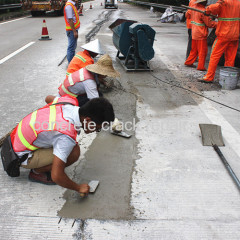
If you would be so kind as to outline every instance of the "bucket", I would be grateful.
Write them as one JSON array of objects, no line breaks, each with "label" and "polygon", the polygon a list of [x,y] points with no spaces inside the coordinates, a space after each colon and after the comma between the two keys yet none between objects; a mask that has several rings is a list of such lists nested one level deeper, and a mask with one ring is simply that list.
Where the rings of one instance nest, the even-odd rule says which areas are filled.
[{"label": "bucket", "polygon": [[239,77],[239,69],[234,67],[222,67],[224,68],[220,69],[220,78],[219,83],[222,87],[222,89],[227,90],[232,90],[236,88],[238,83]]}]

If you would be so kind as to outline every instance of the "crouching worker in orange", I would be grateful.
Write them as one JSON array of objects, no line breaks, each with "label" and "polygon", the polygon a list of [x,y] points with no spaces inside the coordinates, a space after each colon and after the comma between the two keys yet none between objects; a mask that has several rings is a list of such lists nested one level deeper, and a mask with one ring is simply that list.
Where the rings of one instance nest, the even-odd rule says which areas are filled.
[{"label": "crouching worker in orange", "polygon": [[[82,106],[91,99],[99,97],[99,93],[98,88],[100,83],[104,84],[104,80],[107,76],[110,77],[118,77],[121,75],[114,69],[111,57],[106,54],[99,58],[96,64],[92,64],[85,67],[69,75],[59,87],[58,96],[59,97],[67,94],[71,96],[77,97],[80,107]],[[48,95],[45,100],[47,104],[48,103],[52,102],[55,96],[51,95]]]},{"label": "crouching worker in orange", "polygon": [[213,45],[209,64],[207,73],[204,77],[198,80],[204,82],[209,83],[213,82],[218,63],[223,53],[225,53],[225,66],[233,67],[235,60],[237,52],[239,42],[240,18],[240,0],[219,0],[217,3],[210,5],[206,8],[206,14],[218,15],[218,25],[216,31],[216,35],[217,37]]},{"label": "crouching worker in orange", "polygon": [[88,66],[86,65],[94,64],[94,59],[97,55],[102,54],[104,54],[100,41],[97,39],[95,40],[90,42],[80,47],[84,49],[84,51],[79,51],[73,58],[69,64],[67,70],[66,76],[67,76],[76,71],[77,71],[82,68]]},{"label": "crouching worker in orange", "polygon": [[81,108],[79,108],[77,98],[66,95],[60,98],[56,98],[54,102],[35,111],[23,118],[8,138],[4,141],[1,152],[4,169],[10,177],[16,177],[20,175],[19,166],[27,169],[31,169],[28,177],[30,181],[51,185],[57,184],[61,186],[81,193],[88,194],[90,187],[86,184],[78,184],[71,180],[65,173],[65,168],[71,165],[79,159],[80,153],[80,148],[76,140],[77,134],[80,126],[84,129],[85,133],[97,132],[101,130],[103,123],[109,123],[114,120],[114,113],[113,108],[110,102],[103,98],[97,98],[90,101]]},{"label": "crouching worker in orange", "polygon": [[[206,70],[205,66],[205,62],[208,50],[207,41],[208,32],[208,28],[216,28],[217,24],[216,22],[211,20],[210,17],[206,16],[202,13],[195,11],[191,11],[191,15],[192,33],[192,48],[189,56],[185,62],[185,65],[190,66],[192,67],[194,62],[196,61],[197,57],[199,58],[197,70],[204,71]],[[207,3],[207,0],[197,0],[195,3],[195,8],[204,11]]]}]

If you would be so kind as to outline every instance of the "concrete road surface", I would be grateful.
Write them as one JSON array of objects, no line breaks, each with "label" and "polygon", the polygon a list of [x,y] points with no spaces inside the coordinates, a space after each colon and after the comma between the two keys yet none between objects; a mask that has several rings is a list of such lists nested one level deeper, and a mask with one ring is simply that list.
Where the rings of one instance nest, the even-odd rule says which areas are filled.
[{"label": "concrete road surface", "polygon": [[[81,23],[77,51],[85,42],[85,38],[108,14],[109,17],[92,39],[98,38],[103,44],[106,52],[113,58],[114,66],[121,74],[121,78],[113,81],[114,89],[102,89],[104,96],[112,102],[117,117],[124,122],[135,123],[135,127],[127,131],[133,135],[129,140],[111,135],[108,131],[87,135],[81,133],[79,140],[81,155],[79,161],[67,169],[68,175],[77,182],[86,182],[90,180],[101,180],[97,192],[82,200],[74,191],[64,189],[59,186],[46,186],[28,181],[28,171],[21,168],[21,176],[17,179],[8,177],[0,165],[0,195],[1,199],[0,220],[0,239],[92,239],[96,240],[103,239],[165,239],[239,239],[240,210],[239,191],[212,148],[202,146],[199,123],[211,123],[221,125],[225,146],[221,150],[240,179],[240,128],[239,124],[240,113],[172,85],[178,85],[240,110],[238,89],[231,91],[222,90],[217,83],[207,86],[197,82],[196,78],[204,74],[195,70],[184,67],[187,33],[184,23],[170,24],[157,22],[159,16],[144,8],[119,2],[119,9],[104,9],[100,0],[92,2],[93,9],[89,9],[90,3],[84,3],[84,16],[80,18]],[[44,99],[46,95],[57,93],[58,86],[64,79],[67,66],[66,60],[62,65],[58,65],[66,54],[67,42],[63,17],[57,17],[49,12],[46,16],[33,18],[29,17],[10,22],[0,23],[0,89],[1,115],[0,136],[5,134],[28,113],[44,105]],[[155,56],[150,62],[153,72],[126,72],[115,58],[117,51],[112,42],[112,33],[108,26],[118,18],[126,18],[150,25],[156,32],[154,44]],[[51,41],[40,41],[43,18],[46,22]],[[220,78],[217,72],[216,81]]]}]

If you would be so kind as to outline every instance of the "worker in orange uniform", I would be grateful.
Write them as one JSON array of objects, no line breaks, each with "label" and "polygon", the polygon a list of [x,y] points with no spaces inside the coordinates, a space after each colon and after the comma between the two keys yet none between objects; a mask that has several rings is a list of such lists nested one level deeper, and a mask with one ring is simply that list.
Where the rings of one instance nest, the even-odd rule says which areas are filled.
[{"label": "worker in orange uniform", "polygon": [[67,58],[68,62],[70,63],[75,54],[75,50],[77,46],[78,32],[78,31],[80,27],[79,14],[77,9],[76,6],[75,6],[78,0],[68,0],[64,8],[64,16],[66,27],[66,32],[68,39]]},{"label": "worker in orange uniform", "polygon": [[[191,18],[190,10],[188,10],[185,15],[186,19],[186,24],[188,31],[188,42],[186,55],[186,59],[187,59],[189,55],[191,50],[192,40],[192,33]],[[189,7],[194,7],[195,3],[196,0],[190,0],[189,3]]]},{"label": "worker in orange uniform", "polygon": [[90,42],[80,47],[84,49],[84,51],[79,51],[73,58],[69,64],[67,70],[66,76],[68,76],[72,73],[81,69],[82,68],[88,66],[86,65],[94,64],[94,60],[93,58],[97,56],[99,54],[104,54],[104,52],[102,49],[102,47],[99,40],[97,39],[95,40]]},{"label": "worker in orange uniform", "polygon": [[223,53],[225,53],[225,65],[230,67],[234,66],[235,59],[237,52],[239,42],[240,24],[240,0],[219,0],[217,3],[210,5],[206,8],[206,14],[218,15],[218,25],[216,31],[216,35],[217,37],[213,45],[209,64],[207,73],[204,77],[199,80],[206,83],[211,83],[213,82],[218,63]]},{"label": "worker in orange uniform", "polygon": [[[199,58],[197,70],[204,71],[206,70],[205,66],[205,62],[208,50],[207,41],[208,32],[208,28],[216,28],[217,26],[217,22],[213,21],[210,17],[204,15],[203,13],[195,11],[191,11],[190,14],[191,14],[192,34],[192,48],[189,56],[185,62],[185,65],[189,66],[193,66],[193,64],[196,60],[198,56]],[[195,3],[195,8],[204,11],[207,3],[207,0],[197,0]]]}]

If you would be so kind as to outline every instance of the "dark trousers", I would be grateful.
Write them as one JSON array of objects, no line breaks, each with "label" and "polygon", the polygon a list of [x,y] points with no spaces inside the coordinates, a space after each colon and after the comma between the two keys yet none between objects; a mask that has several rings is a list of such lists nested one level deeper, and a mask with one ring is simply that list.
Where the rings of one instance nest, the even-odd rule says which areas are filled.
[{"label": "dark trousers", "polygon": [[188,42],[186,55],[186,59],[187,59],[190,53],[192,46],[192,30],[190,29],[188,29]]}]

